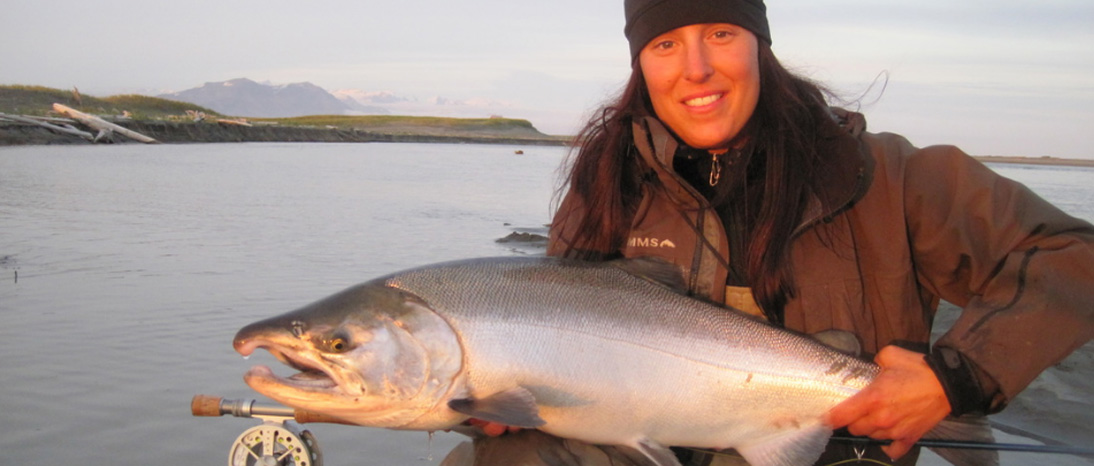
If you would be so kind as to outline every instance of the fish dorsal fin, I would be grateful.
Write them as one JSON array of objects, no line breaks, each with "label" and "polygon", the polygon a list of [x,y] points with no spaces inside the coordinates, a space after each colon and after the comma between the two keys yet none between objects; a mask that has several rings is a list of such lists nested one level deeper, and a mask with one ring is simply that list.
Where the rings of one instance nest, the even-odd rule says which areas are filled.
[{"label": "fish dorsal fin", "polygon": [[823,452],[833,431],[828,427],[819,423],[805,428],[788,431],[754,444],[739,446],[735,449],[753,466],[797,466],[814,464]]},{"label": "fish dorsal fin", "polygon": [[534,396],[526,389],[522,387],[516,387],[481,399],[469,398],[450,400],[448,405],[451,409],[478,419],[524,428],[534,428],[544,425],[545,421],[539,417],[538,410]]},{"label": "fish dorsal fin", "polygon": [[675,265],[663,259],[652,257],[633,258],[613,260],[609,264],[632,275],[666,287],[681,293],[687,293],[688,287],[681,269]]},{"label": "fish dorsal fin", "polygon": [[842,353],[855,357],[861,356],[862,352],[862,346],[858,337],[849,331],[836,329],[830,329],[812,334],[811,337],[820,342]]}]

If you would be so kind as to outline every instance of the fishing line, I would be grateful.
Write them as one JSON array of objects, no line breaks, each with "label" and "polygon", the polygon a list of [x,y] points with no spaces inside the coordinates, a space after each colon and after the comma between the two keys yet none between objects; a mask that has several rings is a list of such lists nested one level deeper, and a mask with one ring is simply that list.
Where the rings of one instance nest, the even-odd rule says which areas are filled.
[{"label": "fishing line", "polygon": [[[1094,448],[1086,447],[1078,447],[1066,445],[1046,445],[1003,443],[929,439],[922,439],[914,444],[920,447],[977,450],[988,450],[1018,452],[1052,454],[1064,454],[1080,456],[1094,456]],[[891,440],[877,440],[864,437],[832,437],[830,441],[850,444],[883,446],[891,444]]]},{"label": "fishing line", "polygon": [[[895,466],[893,464],[873,459],[860,457],[841,460],[824,466],[840,466],[850,464],[869,464],[871,463],[878,466]],[[735,453],[731,453],[727,451],[720,451],[704,449],[696,449],[688,448],[699,452],[716,457],[721,456],[738,459],[738,460],[742,457]]]}]

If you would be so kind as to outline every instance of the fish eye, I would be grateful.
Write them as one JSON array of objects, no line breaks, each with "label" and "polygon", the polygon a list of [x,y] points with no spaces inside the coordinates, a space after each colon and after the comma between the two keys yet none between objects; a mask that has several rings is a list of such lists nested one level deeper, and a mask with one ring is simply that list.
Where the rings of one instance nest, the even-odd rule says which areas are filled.
[{"label": "fish eye", "polygon": [[334,335],[324,341],[325,350],[332,353],[344,353],[351,350],[353,347],[348,337],[344,335]]}]

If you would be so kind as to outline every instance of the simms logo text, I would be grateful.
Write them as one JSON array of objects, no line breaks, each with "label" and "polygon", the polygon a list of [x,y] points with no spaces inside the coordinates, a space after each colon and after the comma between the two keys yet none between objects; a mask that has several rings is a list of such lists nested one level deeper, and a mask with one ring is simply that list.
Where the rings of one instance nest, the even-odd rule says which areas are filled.
[{"label": "simms logo text", "polygon": [[672,241],[667,239],[633,237],[628,240],[628,247],[637,248],[676,248],[676,245]]}]

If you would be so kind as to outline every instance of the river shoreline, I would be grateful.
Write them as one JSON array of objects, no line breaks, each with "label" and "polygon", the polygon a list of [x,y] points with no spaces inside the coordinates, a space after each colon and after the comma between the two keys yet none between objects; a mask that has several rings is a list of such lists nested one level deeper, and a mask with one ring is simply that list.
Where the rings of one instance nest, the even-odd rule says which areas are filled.
[{"label": "river shoreline", "polygon": [[[354,129],[275,125],[260,125],[250,126],[223,124],[157,121],[116,122],[121,126],[154,138],[161,142],[175,144],[201,143],[268,142],[350,143],[385,142],[410,143],[449,143],[565,146],[571,142],[570,137],[542,135],[534,131],[484,131],[440,132],[431,127],[405,128],[399,133]],[[38,126],[15,123],[0,123],[0,146],[39,145],[83,145],[91,142],[70,135],[60,134]],[[1072,159],[1047,156],[1037,157],[1007,156],[973,156],[982,163],[996,163],[1085,167],[1094,167],[1094,159]],[[117,143],[133,143],[120,136],[114,138]]]},{"label": "river shoreline", "polygon": [[[399,132],[383,132],[351,128],[274,125],[246,125],[199,122],[141,121],[117,121],[118,125],[153,138],[163,143],[177,144],[190,143],[277,142],[397,142],[420,143],[462,143],[560,146],[570,143],[568,137],[542,135],[534,130],[526,131],[514,130],[440,131],[436,128],[427,127],[404,129]],[[40,126],[15,123],[0,123],[0,146],[37,145],[83,145],[92,143],[76,136],[57,133]],[[116,135],[113,140],[118,143],[129,143],[133,142]]]},{"label": "river shoreline", "polygon": [[1016,164],[1039,165],[1069,166],[1080,167],[1094,167],[1094,159],[1071,159],[1046,156],[1040,157],[995,156],[973,156],[978,160],[984,163],[1003,163]]}]

